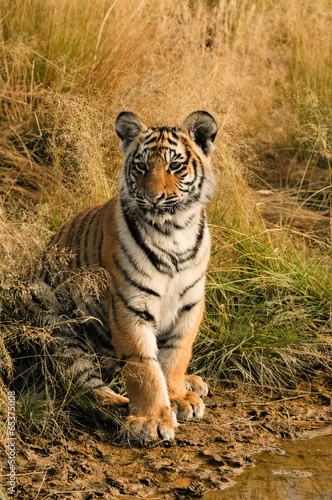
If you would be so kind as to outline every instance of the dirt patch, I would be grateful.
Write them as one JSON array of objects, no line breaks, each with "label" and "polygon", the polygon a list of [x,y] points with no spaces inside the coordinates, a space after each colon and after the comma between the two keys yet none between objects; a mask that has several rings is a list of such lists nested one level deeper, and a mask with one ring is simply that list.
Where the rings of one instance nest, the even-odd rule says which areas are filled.
[{"label": "dirt patch", "polygon": [[220,490],[232,484],[234,476],[253,462],[252,455],[264,449],[270,449],[278,452],[276,440],[301,438],[322,432],[332,433],[331,392],[319,389],[309,394],[299,394],[269,401],[257,399],[235,390],[219,391],[205,399],[206,413],[202,420],[195,419],[181,424],[176,431],[176,439],[172,442],[162,442],[146,448],[126,446],[118,441],[114,429],[104,422],[93,429],[77,429],[66,436],[49,438],[31,437],[19,446],[17,458],[17,491],[15,497],[21,500],[32,499],[66,500],[153,498],[168,499],[201,498],[207,490]]}]

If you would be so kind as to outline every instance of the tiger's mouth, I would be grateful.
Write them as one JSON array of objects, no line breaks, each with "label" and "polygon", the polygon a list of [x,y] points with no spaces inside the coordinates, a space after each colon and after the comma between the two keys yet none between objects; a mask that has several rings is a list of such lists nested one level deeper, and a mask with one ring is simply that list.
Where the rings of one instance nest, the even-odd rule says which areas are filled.
[{"label": "tiger's mouth", "polygon": [[175,202],[166,203],[158,205],[149,205],[145,203],[138,203],[140,210],[145,214],[149,214],[155,216],[160,216],[168,214],[170,215],[174,214],[179,211],[181,207],[181,203],[178,201],[173,201]]},{"label": "tiger's mouth", "polygon": [[136,202],[140,209],[144,214],[156,215],[173,214],[179,211],[181,208],[183,200],[179,197],[175,197],[172,199],[168,199],[164,194],[156,203],[152,203],[145,198],[141,196],[136,194]]}]

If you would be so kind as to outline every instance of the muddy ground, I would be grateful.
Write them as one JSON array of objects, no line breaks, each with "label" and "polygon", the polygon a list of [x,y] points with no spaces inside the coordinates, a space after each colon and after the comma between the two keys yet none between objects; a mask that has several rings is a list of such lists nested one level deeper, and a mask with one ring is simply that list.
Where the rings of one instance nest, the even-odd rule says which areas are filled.
[{"label": "muddy ground", "polygon": [[106,500],[140,498],[177,499],[200,498],[209,490],[220,490],[231,485],[239,472],[254,462],[253,454],[265,449],[277,451],[282,439],[293,439],[306,437],[319,433],[332,433],[332,418],[331,391],[321,386],[314,386],[309,394],[305,392],[288,393],[282,397],[270,400],[259,398],[238,389],[215,390],[205,399],[206,413],[204,419],[185,422],[177,428],[175,442],[162,442],[150,447],[131,447],[118,441],[113,427],[104,421],[92,428],[77,428],[65,436],[28,438],[20,444],[17,459],[17,491],[14,497],[18,499],[56,500],[75,499],[79,500],[102,499]]}]

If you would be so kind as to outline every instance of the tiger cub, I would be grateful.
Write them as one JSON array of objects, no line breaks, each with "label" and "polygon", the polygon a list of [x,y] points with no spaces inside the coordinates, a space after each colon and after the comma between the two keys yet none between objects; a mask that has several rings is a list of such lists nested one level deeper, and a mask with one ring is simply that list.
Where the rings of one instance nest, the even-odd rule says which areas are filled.
[{"label": "tiger cub", "polygon": [[[204,111],[198,111],[189,115],[180,128],[164,126],[147,128],[133,112],[121,112],[117,118],[115,126],[125,158],[120,174],[119,194],[103,205],[92,207],[80,213],[61,228],[50,241],[47,252],[53,249],[74,255],[70,263],[74,276],[79,269],[88,269],[92,272],[103,269],[108,277],[106,286],[97,300],[84,302],[69,294],[66,284],[71,278],[55,280],[46,265],[33,287],[34,308],[48,307],[47,321],[54,324],[53,335],[55,340],[63,345],[79,381],[90,386],[103,404],[114,406],[128,404],[128,399],[117,394],[108,387],[107,382],[120,367],[129,400],[129,415],[125,421],[122,432],[131,440],[151,441],[174,438],[174,428],[179,420],[203,416],[205,407],[201,397],[207,394],[207,386],[200,377],[186,374],[194,340],[200,325],[204,308],[205,274],[209,259],[210,239],[206,218],[205,205],[211,197],[214,185],[213,173],[209,163],[217,130],[216,122],[210,114]],[[70,320],[70,314],[63,312],[60,299],[61,294],[74,317],[83,316],[85,320],[77,323]]]}]

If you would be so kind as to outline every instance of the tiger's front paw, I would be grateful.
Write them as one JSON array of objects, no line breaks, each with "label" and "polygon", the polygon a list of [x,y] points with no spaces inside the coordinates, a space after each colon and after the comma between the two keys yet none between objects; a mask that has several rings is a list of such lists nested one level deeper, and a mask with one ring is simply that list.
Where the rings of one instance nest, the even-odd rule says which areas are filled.
[{"label": "tiger's front paw", "polygon": [[195,392],[198,396],[202,397],[207,396],[208,392],[208,387],[207,385],[200,376],[194,375],[187,375],[186,374],[185,379],[186,390],[189,391]]},{"label": "tiger's front paw", "polygon": [[184,396],[171,398],[171,406],[179,421],[180,420],[187,420],[194,417],[202,418],[205,410],[205,406],[201,398],[194,392],[188,391]]},{"label": "tiger's front paw", "polygon": [[158,417],[131,416],[127,417],[122,427],[120,435],[127,440],[136,442],[147,443],[162,440],[174,440],[174,427],[177,425],[176,418],[173,411],[169,408],[165,408]]}]

